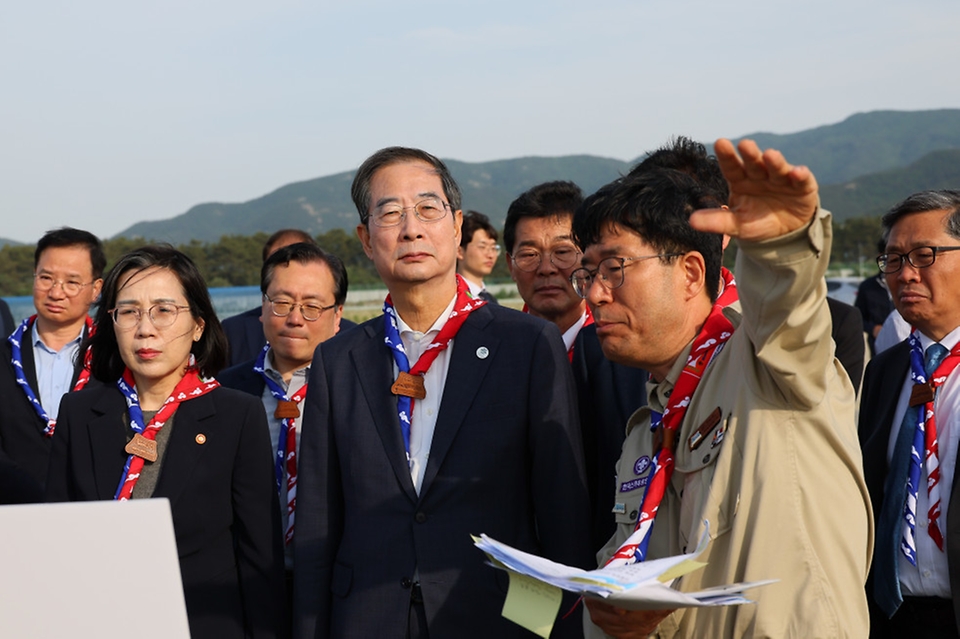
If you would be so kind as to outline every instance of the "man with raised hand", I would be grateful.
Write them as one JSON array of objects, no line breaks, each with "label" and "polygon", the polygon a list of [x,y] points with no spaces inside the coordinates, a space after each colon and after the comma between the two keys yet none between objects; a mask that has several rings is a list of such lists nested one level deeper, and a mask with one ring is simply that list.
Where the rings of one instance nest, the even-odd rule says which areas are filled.
[{"label": "man with raised hand", "polygon": [[[761,152],[751,140],[739,143],[739,155],[729,141],[720,140],[715,151],[732,190],[728,210],[689,175],[668,169],[626,177],[594,202],[587,201],[574,218],[574,230],[583,249],[583,266],[571,279],[590,305],[605,356],[649,371],[648,404],[631,418],[619,465],[616,533],[598,556],[601,566],[613,558],[627,563],[690,552],[709,525],[709,543],[700,558],[707,566],[681,578],[676,587],[687,592],[736,582],[778,579],[777,583],[748,592],[756,605],[680,609],[676,611],[629,611],[588,599],[587,636],[644,637],[821,637],[866,636],[867,606],[862,590],[872,545],[870,511],[856,437],[854,388],[834,356],[823,274],[829,261],[830,214],[819,207],[816,180],[806,167],[790,165],[778,151]],[[717,303],[723,233],[739,241],[737,279],[742,315]]]},{"label": "man with raised hand", "polygon": [[36,314],[25,320],[6,339],[0,352],[0,394],[0,447],[17,464],[31,475],[42,487],[46,483],[49,455],[61,398],[65,393],[84,387],[90,378],[79,346],[92,327],[88,309],[99,297],[106,260],[100,239],[86,231],[64,227],[44,234],[36,246],[33,297]]},{"label": "man with raised hand", "polygon": [[[392,147],[377,152],[362,164],[353,181],[352,196],[361,218],[357,234],[388,290],[383,314],[318,346],[311,368],[302,435],[295,559],[295,624],[297,637],[350,639],[380,636],[508,638],[529,636],[526,630],[501,617],[508,575],[487,565],[470,538],[483,532],[509,545],[567,564],[586,566],[592,563],[588,531],[588,503],[572,378],[559,332],[554,324],[470,297],[466,283],[456,275],[456,256],[461,237],[460,191],[442,161],[418,149]],[[580,623],[576,615],[558,622],[553,636],[580,636]]]}]

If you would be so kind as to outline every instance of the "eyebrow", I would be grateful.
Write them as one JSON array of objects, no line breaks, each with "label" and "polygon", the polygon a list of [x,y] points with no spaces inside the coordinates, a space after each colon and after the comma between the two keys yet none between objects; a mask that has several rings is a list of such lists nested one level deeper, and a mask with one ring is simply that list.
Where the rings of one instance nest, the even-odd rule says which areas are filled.
[{"label": "eyebrow", "polygon": [[[64,277],[68,279],[78,279],[82,280],[84,278],[81,274],[74,272],[66,273]],[[48,269],[40,269],[37,273],[39,274],[55,276],[57,274],[53,271]]]},{"label": "eyebrow", "polygon": [[[393,196],[395,197],[384,197],[377,201],[374,208],[380,208],[386,204],[399,202],[401,198]],[[416,195],[419,198],[418,202],[428,198],[434,198],[443,199],[440,195],[435,192],[429,191],[431,192],[422,192]]]},{"label": "eyebrow", "polygon": [[[557,236],[552,239],[552,245],[560,242],[567,242],[574,243],[572,233],[567,235]],[[517,246],[531,246],[537,243],[535,240],[525,240],[517,243]]]},{"label": "eyebrow", "polygon": [[[156,298],[151,300],[151,304],[167,303],[178,304],[177,300],[170,298]],[[124,300],[119,299],[114,303],[118,306],[121,305],[139,305],[137,300]]]}]

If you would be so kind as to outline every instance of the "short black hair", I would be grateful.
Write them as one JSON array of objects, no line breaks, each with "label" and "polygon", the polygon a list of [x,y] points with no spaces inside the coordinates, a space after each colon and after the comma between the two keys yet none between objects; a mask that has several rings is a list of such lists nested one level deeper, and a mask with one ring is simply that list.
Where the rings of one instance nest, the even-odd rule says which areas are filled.
[{"label": "short black hair", "polygon": [[441,180],[445,196],[452,212],[461,210],[461,191],[445,164],[438,158],[420,149],[395,146],[381,149],[365,160],[356,173],[351,188],[351,196],[360,216],[360,222],[367,225],[370,212],[370,184],[375,173],[380,169],[389,165],[419,161],[431,165]]},{"label": "short black hair", "polygon": [[583,194],[580,188],[575,183],[568,181],[553,181],[534,186],[517,197],[509,206],[504,225],[504,242],[507,253],[512,253],[516,238],[516,227],[520,220],[527,217],[542,218],[554,216],[558,217],[573,214],[583,201]]},{"label": "short black hair", "polygon": [[262,262],[265,262],[270,255],[274,252],[273,247],[279,242],[284,239],[291,237],[297,238],[297,242],[316,244],[315,239],[308,233],[300,229],[290,228],[285,229],[281,229],[273,233],[266,241],[262,249]]},{"label": "short black hair", "polygon": [[461,228],[461,240],[460,245],[463,249],[471,242],[476,231],[482,230],[494,241],[499,240],[499,233],[493,226],[485,214],[473,210],[469,210],[463,214],[463,220]]},{"label": "short black hair", "polygon": [[49,231],[38,241],[34,255],[34,269],[38,264],[42,253],[49,248],[54,248],[80,246],[88,250],[90,258],[94,280],[102,278],[106,265],[106,259],[102,243],[99,238],[87,231],[68,227],[61,228]]},{"label": "short black hair", "polygon": [[946,231],[950,236],[960,239],[960,190],[929,190],[913,194],[897,204],[881,218],[882,236],[881,254],[885,251],[892,227],[904,216],[915,213],[943,210],[950,214],[946,226]]},{"label": "short black hair", "polygon": [[191,351],[196,358],[196,366],[202,376],[211,378],[226,366],[228,359],[228,343],[210,299],[206,283],[195,264],[188,256],[169,245],[148,245],[131,251],[120,257],[107,276],[101,293],[102,299],[97,311],[95,322],[98,330],[86,339],[81,351],[89,345],[91,349],[91,372],[94,377],[106,383],[113,383],[121,377],[126,367],[120,353],[110,311],[115,308],[118,295],[118,288],[127,282],[130,276],[154,268],[169,270],[176,276],[182,286],[193,318],[204,322],[204,328],[200,339],[192,345]]},{"label": "short black hair", "polygon": [[704,188],[712,193],[716,199],[725,204],[729,201],[729,184],[723,174],[716,156],[709,154],[705,145],[684,136],[678,136],[663,146],[650,153],[627,174],[633,175],[654,169],[673,169],[690,175]]},{"label": "short black hair", "polygon": [[316,244],[302,242],[285,246],[272,253],[263,264],[261,271],[260,286],[261,292],[265,294],[272,280],[275,269],[279,265],[287,265],[292,261],[302,264],[323,263],[330,269],[334,282],[334,293],[335,303],[339,306],[343,305],[347,296],[348,280],[347,273],[342,260],[335,255],[324,250]]},{"label": "short black hair", "polygon": [[[705,285],[711,301],[715,301],[719,292],[720,272],[722,260],[722,235],[694,230],[688,222],[691,213],[702,208],[717,208],[721,203],[714,193],[705,188],[688,174],[674,169],[651,169],[642,172],[631,173],[603,187],[584,201],[574,216],[573,229],[577,241],[582,250],[598,242],[605,229],[612,224],[617,224],[636,233],[658,253],[668,253],[698,251],[703,257],[705,264]],[[676,258],[659,258],[667,263]]]}]

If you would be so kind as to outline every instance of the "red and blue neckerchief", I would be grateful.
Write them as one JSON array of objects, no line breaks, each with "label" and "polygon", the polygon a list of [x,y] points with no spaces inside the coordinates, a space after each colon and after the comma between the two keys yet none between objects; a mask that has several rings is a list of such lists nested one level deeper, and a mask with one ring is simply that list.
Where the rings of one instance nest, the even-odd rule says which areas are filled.
[{"label": "red and blue neckerchief", "polygon": [[[206,394],[218,387],[219,383],[215,379],[205,380],[201,378],[193,363],[193,355],[184,377],[179,381],[170,395],[148,424],[144,425],[143,415],[135,388],[135,382],[131,371],[126,367],[121,378],[117,380],[117,386],[125,397],[128,409],[130,427],[134,433],[154,442],[159,431],[178,408],[181,403]],[[130,453],[126,462],[121,479],[115,494],[114,500],[122,501],[130,499],[134,488],[145,462],[144,458]]]},{"label": "red and blue neckerchief", "polygon": [[928,380],[924,368],[924,356],[918,333],[915,329],[909,336],[911,369],[911,378],[915,388],[930,388],[924,402],[916,404],[919,408],[911,451],[911,457],[907,480],[907,495],[903,512],[904,520],[901,550],[911,564],[917,566],[915,536],[916,508],[921,469],[921,458],[927,472],[927,491],[929,500],[928,519],[928,533],[940,550],[944,550],[943,535],[939,524],[941,508],[939,454],[936,421],[934,411],[934,400],[937,390],[960,363],[960,343],[946,356]]},{"label": "red and blue neckerchief", "polygon": [[[297,470],[296,427],[294,417],[280,418],[281,427],[278,441],[277,452],[275,462],[275,478],[278,494],[280,494],[285,470],[287,478],[287,509],[288,519],[285,534],[285,544],[289,545],[293,537],[296,502]],[[259,354],[253,370],[260,374],[273,397],[279,402],[292,402],[300,406],[307,392],[306,383],[292,396],[288,397],[283,388],[265,372],[266,356],[271,347],[267,344]]]},{"label": "red and blue neckerchief", "polygon": [[634,531],[609,560],[606,565],[639,563],[645,559],[656,515],[672,476],[675,462],[674,448],[677,434],[682,424],[686,411],[706,369],[719,353],[734,331],[734,327],[723,313],[723,308],[737,299],[735,282],[732,275],[727,269],[722,269],[723,293],[719,296],[699,335],[694,339],[688,359],[670,395],[670,399],[663,414],[651,410],[651,431],[663,430],[663,444],[653,457],[653,469],[645,489]]},{"label": "red and blue neckerchief", "polygon": [[[38,315],[34,314],[22,322],[19,326],[7,339],[11,346],[11,362],[14,368],[16,381],[37,414],[46,425],[42,434],[48,437],[52,437],[55,431],[56,420],[49,417],[27,380],[22,367],[22,355],[21,344]],[[90,365],[91,355],[89,347],[84,354],[84,365],[72,390],[77,391],[85,387],[90,378]],[[91,319],[88,315],[85,319],[85,327],[88,336],[93,335],[94,329]]]},{"label": "red and blue neckerchief", "polygon": [[[397,366],[401,373],[408,373],[413,376],[423,376],[440,352],[447,348],[471,312],[486,304],[486,300],[470,298],[469,288],[465,280],[457,273],[457,294],[453,309],[440,332],[411,368],[399,332],[397,315],[390,294],[386,297],[383,309],[385,330],[385,343],[390,348]],[[413,398],[402,394],[398,394],[398,412],[408,465],[412,463],[410,448],[410,436],[412,416],[414,405]]]}]

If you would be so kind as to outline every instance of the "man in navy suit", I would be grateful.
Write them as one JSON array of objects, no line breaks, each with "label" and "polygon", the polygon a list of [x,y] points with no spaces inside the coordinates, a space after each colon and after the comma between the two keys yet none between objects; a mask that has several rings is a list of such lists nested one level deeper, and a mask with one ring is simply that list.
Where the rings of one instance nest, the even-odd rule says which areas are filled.
[{"label": "man in navy suit", "polygon": [[[960,343],[960,191],[928,191],[915,194],[895,206],[882,220],[885,249],[877,260],[898,311],[915,329],[909,339],[877,355],[867,366],[860,409],[859,434],[863,453],[865,478],[870,493],[877,530],[867,594],[871,609],[871,637],[960,637],[960,493],[956,469],[960,421],[960,372],[954,370]],[[911,469],[912,458],[924,461]],[[908,485],[912,469],[917,472]]]},{"label": "man in navy suit", "polygon": [[297,243],[280,248],[266,260],[261,270],[262,310],[262,332],[268,344],[257,356],[219,374],[218,379],[223,386],[243,391],[262,399],[267,414],[273,453],[276,463],[275,471],[286,543],[286,567],[289,575],[293,568],[291,539],[294,527],[296,497],[297,451],[302,421],[302,404],[307,388],[307,379],[314,350],[322,342],[336,334],[339,329],[348,283],[346,270],[341,260],[312,243]]},{"label": "man in navy suit", "polygon": [[[319,345],[311,367],[302,436],[295,556],[295,623],[297,636],[344,639],[380,636],[490,638],[527,637],[529,632],[501,617],[508,575],[487,565],[469,536],[484,533],[513,546],[569,565],[590,565],[588,498],[570,367],[556,325],[471,297],[455,270],[462,216],[459,189],[440,159],[417,149],[393,147],[376,152],[358,169],[351,192],[361,218],[357,234],[389,291],[384,314]],[[579,636],[579,612],[558,623],[553,636]]]},{"label": "man in navy suit", "polygon": [[36,314],[26,320],[0,345],[0,429],[0,449],[42,486],[46,482],[52,438],[61,398],[65,393],[84,385],[88,375],[82,375],[83,361],[79,346],[92,325],[87,311],[99,297],[106,260],[100,239],[86,231],[65,227],[45,233],[36,246],[33,297]]}]

